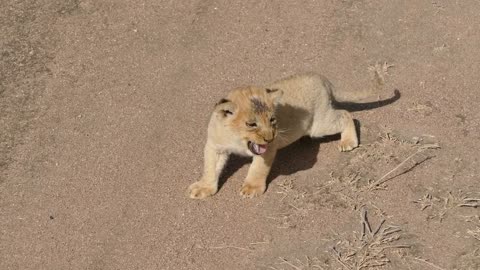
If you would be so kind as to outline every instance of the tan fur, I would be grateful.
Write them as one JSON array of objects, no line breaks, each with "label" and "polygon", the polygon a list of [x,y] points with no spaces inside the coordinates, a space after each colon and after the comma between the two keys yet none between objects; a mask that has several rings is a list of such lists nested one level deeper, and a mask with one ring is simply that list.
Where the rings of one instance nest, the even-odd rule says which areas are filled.
[{"label": "tan fur", "polygon": [[[254,157],[240,193],[244,197],[252,197],[262,194],[266,188],[266,180],[278,149],[282,148],[294,142],[303,136],[319,137],[341,133],[341,139],[339,145],[339,151],[350,151],[358,146],[358,140],[353,119],[349,112],[335,109],[332,104],[336,97],[331,84],[327,79],[319,75],[309,74],[289,77],[265,87],[246,87],[233,90],[226,99],[216,105],[208,126],[208,136],[204,152],[205,165],[203,175],[200,180],[189,187],[189,196],[196,199],[200,199],[216,194],[218,187],[218,179],[228,157],[232,153]],[[248,140],[258,144],[268,144],[267,151],[260,155],[254,155],[248,148]],[[246,123],[256,122],[258,128],[249,128]],[[271,122],[272,118],[276,118],[276,122]]]}]

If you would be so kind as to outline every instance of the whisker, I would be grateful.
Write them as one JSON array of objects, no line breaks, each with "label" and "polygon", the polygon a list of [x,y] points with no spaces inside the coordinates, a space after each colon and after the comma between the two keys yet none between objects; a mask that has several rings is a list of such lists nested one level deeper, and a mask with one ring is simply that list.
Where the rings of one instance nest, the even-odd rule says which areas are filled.
[{"label": "whisker", "polygon": [[281,135],[283,134],[278,134],[276,138],[280,140],[280,141],[287,142],[288,140],[289,139],[283,136]]},{"label": "whisker", "polygon": [[285,133],[289,131],[291,129],[277,129],[277,132],[280,133]]}]

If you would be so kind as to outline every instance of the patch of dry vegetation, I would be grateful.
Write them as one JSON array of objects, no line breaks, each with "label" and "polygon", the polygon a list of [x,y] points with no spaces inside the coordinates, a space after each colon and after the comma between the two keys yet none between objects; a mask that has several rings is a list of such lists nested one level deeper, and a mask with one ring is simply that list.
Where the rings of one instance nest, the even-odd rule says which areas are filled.
[{"label": "patch of dry vegetation", "polygon": [[441,222],[444,220],[447,214],[459,208],[476,208],[480,207],[480,195],[477,199],[476,195],[470,194],[461,190],[455,192],[448,191],[445,195],[433,195],[432,193],[428,192],[421,198],[413,202],[419,205],[422,212],[423,211],[429,208],[429,212],[427,216],[427,220],[433,219],[437,219]]},{"label": "patch of dry vegetation", "polygon": [[397,226],[390,225],[384,227],[385,220],[382,219],[377,227],[373,228],[368,220],[366,208],[361,210],[361,232],[353,241],[345,240],[339,242],[333,248],[335,260],[345,269],[352,269],[358,270],[384,266],[392,261],[388,257],[392,250],[399,249],[407,249],[411,247],[410,245],[398,244],[397,243],[401,236],[401,229]]},{"label": "patch of dry vegetation", "polygon": [[[416,137],[409,140],[401,139],[390,132],[385,132],[380,135],[377,140],[372,143],[364,145],[355,151],[355,156],[351,158],[346,166],[341,166],[330,173],[328,180],[320,183],[312,188],[297,188],[291,178],[277,184],[277,193],[281,195],[281,201],[283,205],[282,213],[269,217],[279,222],[279,228],[291,229],[302,223],[303,218],[308,216],[311,211],[326,209],[348,209],[361,213],[361,232],[353,232],[353,237],[343,237],[336,235],[332,238],[331,248],[317,257],[306,257],[302,259],[280,257],[278,263],[269,269],[340,269],[351,270],[372,269],[389,265],[393,257],[403,265],[411,265],[413,261],[434,267],[435,265],[417,256],[413,256],[409,252],[411,245],[401,242],[401,231],[399,227],[391,225],[385,225],[387,215],[370,200],[372,194],[378,190],[388,189],[388,185],[392,179],[410,172],[423,163],[435,157],[435,152],[441,147],[436,143],[424,143],[423,137]],[[423,210],[435,207],[442,199],[428,194],[416,202],[420,205]],[[448,200],[458,207],[475,207],[476,200],[471,197],[458,201]],[[380,217],[380,222],[373,227],[367,217],[367,207],[375,215]]]},{"label": "patch of dry vegetation", "polygon": [[459,257],[458,262],[453,269],[456,270],[476,270],[480,269],[480,248],[477,247],[477,248]]},{"label": "patch of dry vegetation", "polygon": [[295,258],[291,260],[280,256],[279,262],[269,268],[274,270],[287,269],[305,270],[310,269],[322,269],[326,270],[333,269],[358,270],[367,269],[384,266],[390,263],[392,256],[399,256],[398,250],[409,249],[410,245],[401,243],[401,230],[398,226],[390,225],[385,226],[385,219],[382,219],[374,228],[369,221],[366,208],[362,208],[360,212],[360,232],[354,231],[352,238],[338,239],[333,239],[332,248],[326,251],[327,257],[321,254],[319,257],[310,257],[306,256],[302,259]]},{"label": "patch of dry vegetation", "polygon": [[[383,212],[369,200],[370,194],[376,190],[388,188],[388,182],[397,177],[409,172],[422,163],[434,157],[434,151],[440,148],[436,143],[422,144],[420,139],[414,139],[413,142],[399,139],[390,133],[384,133],[376,142],[363,146],[357,150],[355,155],[346,166],[342,166],[331,172],[327,181],[321,182],[312,188],[299,189],[295,187],[291,179],[279,183],[277,193],[282,195],[280,200],[287,208],[282,212],[287,212],[291,215],[297,215],[307,211],[322,208],[327,208],[331,209],[338,208],[356,210],[363,205],[368,205],[379,212]],[[391,168],[385,171],[381,171],[382,168]],[[373,163],[375,167],[371,168]]]}]

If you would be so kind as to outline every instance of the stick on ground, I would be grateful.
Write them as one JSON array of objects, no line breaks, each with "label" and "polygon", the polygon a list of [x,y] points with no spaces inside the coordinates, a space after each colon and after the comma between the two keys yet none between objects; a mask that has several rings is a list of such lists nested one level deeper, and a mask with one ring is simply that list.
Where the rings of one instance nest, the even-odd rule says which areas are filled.
[{"label": "stick on ground", "polygon": [[[418,154],[428,149],[437,149],[441,147],[437,144],[427,144],[429,145],[424,145],[420,147],[417,151],[408,157],[404,160],[398,165],[390,171],[377,180],[371,183],[369,188],[370,190],[396,177],[397,176],[401,175],[401,174],[394,176],[390,178],[387,178],[390,174],[394,172],[404,165],[407,161],[411,159]],[[409,171],[411,170],[418,165],[433,157],[426,157],[426,158],[420,161],[415,163],[412,167],[404,172],[404,173]]]}]

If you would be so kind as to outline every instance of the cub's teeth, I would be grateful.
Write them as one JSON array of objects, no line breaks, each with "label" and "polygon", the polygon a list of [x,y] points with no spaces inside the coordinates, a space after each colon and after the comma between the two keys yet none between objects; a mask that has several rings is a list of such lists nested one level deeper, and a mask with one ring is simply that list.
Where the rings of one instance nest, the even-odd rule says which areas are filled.
[{"label": "cub's teeth", "polygon": [[259,145],[254,143],[254,146],[253,144],[255,152],[259,153],[258,152],[260,151],[259,146]]}]

